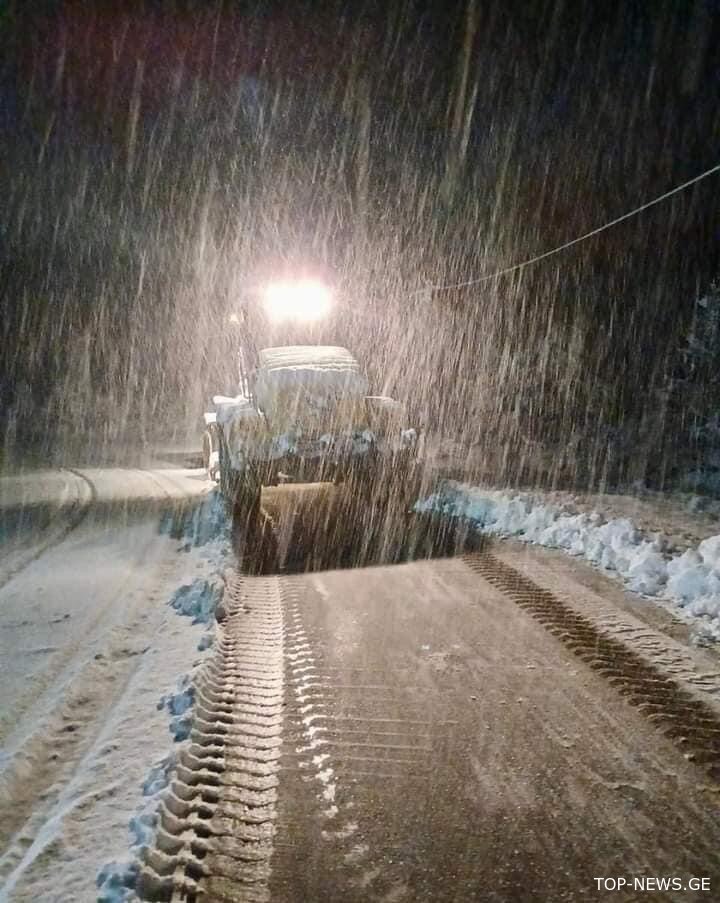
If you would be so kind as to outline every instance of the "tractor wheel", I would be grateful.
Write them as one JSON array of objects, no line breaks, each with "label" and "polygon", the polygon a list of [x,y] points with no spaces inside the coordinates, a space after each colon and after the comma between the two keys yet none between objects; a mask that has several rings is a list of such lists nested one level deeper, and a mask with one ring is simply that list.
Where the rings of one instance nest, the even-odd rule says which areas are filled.
[{"label": "tractor wheel", "polygon": [[221,429],[216,428],[213,438],[217,438],[217,443],[219,463],[219,484],[221,493],[225,500],[228,511],[232,511],[232,501],[235,491],[235,485],[237,477],[237,471],[233,468],[229,450],[225,437]]},{"label": "tractor wheel", "polygon": [[219,454],[220,450],[219,433],[217,426],[211,423],[204,432],[202,442],[202,455],[203,467],[208,475],[209,479],[217,481],[219,477]]},{"label": "tractor wheel", "polygon": [[396,503],[405,514],[409,513],[422,494],[422,470],[413,452],[407,450],[395,455],[389,464],[390,476],[390,482],[393,487]]},{"label": "tractor wheel", "polygon": [[218,431],[219,441],[219,473],[220,489],[225,501],[228,512],[232,519],[233,533],[246,545],[250,542],[254,542],[260,530],[261,520],[260,504],[261,500],[261,485],[251,470],[241,471],[233,468],[228,448],[222,433]]},{"label": "tractor wheel", "polygon": [[241,474],[237,473],[235,478],[233,490],[230,500],[233,523],[233,528],[241,531],[248,540],[254,540],[261,526],[261,487],[250,474]]}]

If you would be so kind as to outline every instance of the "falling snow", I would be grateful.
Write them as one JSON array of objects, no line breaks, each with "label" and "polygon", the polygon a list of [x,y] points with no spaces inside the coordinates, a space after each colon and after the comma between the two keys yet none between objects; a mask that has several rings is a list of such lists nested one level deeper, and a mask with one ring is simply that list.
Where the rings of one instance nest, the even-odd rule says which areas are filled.
[{"label": "falling snow", "polygon": [[[141,851],[153,842],[158,804],[193,717],[192,653],[212,655],[214,618],[222,619],[226,568],[252,561],[251,531],[226,518],[224,446],[201,450],[202,438],[241,435],[278,415],[282,395],[320,411],[358,398],[393,425],[392,441],[354,420],[342,435],[285,421],[265,435],[262,446],[232,442],[227,459],[246,477],[249,460],[353,458],[357,470],[332,473],[333,486],[353,488],[335,508],[317,487],[318,506],[279,530],[270,510],[282,492],[255,482],[252,511],[278,571],[330,570],[433,556],[431,530],[460,522],[481,533],[561,550],[617,578],[633,593],[671,608],[706,639],[720,640],[720,266],[718,233],[720,17],[713,3],[609,4],[530,0],[368,3],[273,0],[264,4],[154,0],[109,4],[54,2],[0,4],[0,586],[15,670],[2,722],[15,746],[3,752],[17,827],[0,859],[3,876],[39,899],[96,878],[99,900],[131,899]],[[344,859],[357,871],[371,853],[362,825],[341,811],[348,782],[330,760],[313,668],[296,685],[325,837],[348,841]],[[258,313],[265,292],[280,279],[320,285],[332,302],[323,318],[296,328]],[[82,783],[100,794],[86,824],[114,826],[101,845],[86,837],[62,859],[53,846],[73,818]],[[667,500],[689,492],[681,544],[668,520],[651,530],[625,509],[651,492]],[[93,768],[114,778],[120,761],[133,765],[116,803],[93,783]],[[68,785],[54,761],[27,752],[26,733],[47,753],[68,743]],[[617,506],[573,508],[556,501],[562,493],[614,499]],[[362,611],[348,631],[348,649],[365,630]],[[445,655],[430,638],[428,660],[445,669]],[[140,749],[147,706],[154,748]],[[639,792],[627,809],[643,819]],[[470,812],[471,779],[459,794]]]},{"label": "falling snow", "polygon": [[[661,486],[678,476],[702,473],[714,400],[697,390],[703,368],[688,366],[688,355],[711,357],[713,316],[698,317],[694,301],[712,296],[717,244],[712,235],[717,191],[712,179],[538,265],[464,288],[436,290],[514,265],[600,225],[715,164],[717,109],[704,87],[714,69],[715,26],[697,12],[589,9],[583,23],[560,4],[514,16],[513,4],[459,5],[421,17],[413,2],[401,2],[373,18],[338,3],[304,17],[282,2],[262,17],[225,4],[139,4],[135,17],[86,5],[57,3],[55,18],[19,12],[16,27],[0,19],[10,51],[0,77],[4,133],[0,259],[4,310],[0,372],[4,458],[9,461],[128,458],[154,442],[190,441],[212,393],[238,394],[237,347],[229,317],[259,281],[289,271],[310,271],[328,278],[341,302],[326,340],[347,346],[365,365],[381,393],[409,400],[416,425],[470,444],[483,474],[501,482],[598,485],[642,479]],[[676,398],[680,382],[694,391],[692,414]]]}]

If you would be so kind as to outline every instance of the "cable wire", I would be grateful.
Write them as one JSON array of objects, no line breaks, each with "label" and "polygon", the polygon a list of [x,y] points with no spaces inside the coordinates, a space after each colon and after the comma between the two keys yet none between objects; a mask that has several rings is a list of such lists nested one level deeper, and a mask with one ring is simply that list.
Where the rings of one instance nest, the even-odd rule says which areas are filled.
[{"label": "cable wire", "polygon": [[420,294],[426,291],[441,291],[456,288],[463,288],[489,281],[519,270],[559,253],[602,232],[656,205],[706,178],[716,172],[720,171],[720,163],[648,202],[602,225],[561,245],[522,262],[489,274],[477,277],[461,282],[438,285],[429,285],[411,294]]}]

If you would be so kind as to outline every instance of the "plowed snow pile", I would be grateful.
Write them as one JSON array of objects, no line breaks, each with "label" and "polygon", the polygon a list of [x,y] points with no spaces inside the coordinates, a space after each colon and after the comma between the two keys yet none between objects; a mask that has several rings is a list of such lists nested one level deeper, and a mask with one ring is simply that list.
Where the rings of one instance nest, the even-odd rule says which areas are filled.
[{"label": "plowed snow pile", "polygon": [[612,509],[612,497],[607,497],[605,513],[572,510],[571,506],[548,503],[549,496],[488,490],[448,481],[432,496],[417,504],[420,511],[434,510],[470,519],[484,532],[563,550],[622,580],[630,590],[672,607],[675,612],[694,623],[697,639],[720,639],[720,534],[708,536],[694,546],[682,548],[662,530],[652,534],[640,529],[628,518],[607,516]]}]

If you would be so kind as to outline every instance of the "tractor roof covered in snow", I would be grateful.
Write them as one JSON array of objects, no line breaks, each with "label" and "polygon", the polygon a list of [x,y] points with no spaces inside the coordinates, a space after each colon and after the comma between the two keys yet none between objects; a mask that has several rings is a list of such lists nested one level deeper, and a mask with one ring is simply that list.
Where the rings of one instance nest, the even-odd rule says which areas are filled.
[{"label": "tractor roof covered in snow", "polygon": [[368,392],[368,382],[355,358],[345,348],[333,346],[285,346],[264,349],[260,352],[258,369],[255,375],[253,390],[256,402],[261,409],[270,410],[280,395],[301,394],[315,398],[319,404],[338,398],[360,398]]}]

